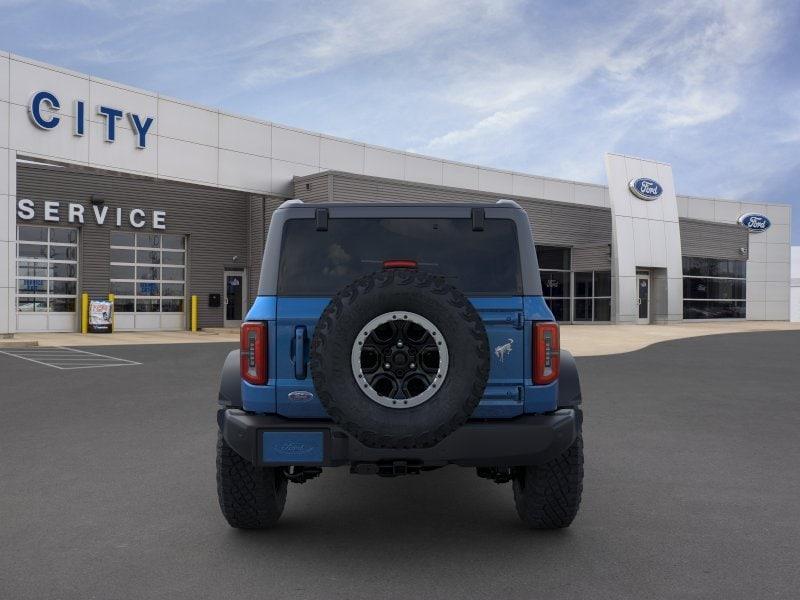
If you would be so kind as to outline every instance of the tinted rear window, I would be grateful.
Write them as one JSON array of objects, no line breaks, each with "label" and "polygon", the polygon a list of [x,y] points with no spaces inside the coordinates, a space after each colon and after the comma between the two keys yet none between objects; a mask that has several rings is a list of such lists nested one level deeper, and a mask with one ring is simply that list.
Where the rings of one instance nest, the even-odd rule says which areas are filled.
[{"label": "tinted rear window", "polygon": [[486,219],[484,231],[472,231],[472,219],[395,219],[360,218],[356,219],[330,219],[327,231],[316,231],[314,219],[291,219],[285,224],[279,270],[278,293],[285,296],[330,296],[358,277],[381,269],[384,260],[405,259],[417,261],[420,269],[443,276],[452,284],[469,295],[520,295],[522,287],[520,263],[515,224],[510,219]]}]

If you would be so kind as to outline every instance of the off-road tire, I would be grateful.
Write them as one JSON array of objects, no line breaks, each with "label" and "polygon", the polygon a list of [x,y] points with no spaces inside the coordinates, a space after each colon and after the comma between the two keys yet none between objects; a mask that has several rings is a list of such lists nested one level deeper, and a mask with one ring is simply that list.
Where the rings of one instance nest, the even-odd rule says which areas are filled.
[{"label": "off-road tire", "polygon": [[568,527],[576,516],[579,508],[583,486],[584,464],[582,435],[579,433],[572,445],[558,457],[542,465],[536,466],[518,467],[512,470],[514,500],[519,517],[532,529],[554,529]]},{"label": "off-road tire", "polygon": [[221,433],[218,433],[216,466],[217,470],[217,489],[220,508],[227,522],[234,528],[249,529],[263,529],[271,527],[278,521],[284,509],[287,492],[287,480],[281,469],[255,466],[235,452],[225,441]]},{"label": "off-road tire", "polygon": [[[466,422],[480,401],[489,377],[489,348],[487,334],[481,318],[466,296],[441,277],[411,269],[387,269],[360,278],[347,286],[333,297],[317,323],[310,351],[310,369],[317,395],[332,419],[365,445],[375,448],[420,448],[433,446]],[[351,361],[352,348],[360,331],[371,319],[388,312],[404,310],[415,313],[429,320],[439,329],[447,344],[449,359],[448,371],[440,388],[426,401],[416,406],[400,409],[384,406],[370,399],[360,388],[355,378]]]}]

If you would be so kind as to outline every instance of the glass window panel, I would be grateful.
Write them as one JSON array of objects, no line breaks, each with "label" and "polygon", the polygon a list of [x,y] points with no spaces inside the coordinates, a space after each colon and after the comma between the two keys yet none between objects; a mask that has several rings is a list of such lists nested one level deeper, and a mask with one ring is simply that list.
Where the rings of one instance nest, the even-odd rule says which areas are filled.
[{"label": "glass window panel", "polygon": [[157,250],[136,250],[136,259],[137,263],[142,264],[160,264],[160,255],[161,253]]},{"label": "glass window panel", "polygon": [[184,268],[178,267],[162,267],[162,280],[173,281],[183,281],[184,279],[185,272]]},{"label": "glass window panel", "polygon": [[162,301],[162,312],[183,312],[184,308],[184,303],[183,299],[166,299]]},{"label": "glass window panel", "polygon": [[76,302],[75,298],[50,298],[50,312],[75,312],[76,308]]},{"label": "glass window panel", "polygon": [[744,300],[746,296],[746,281],[738,279],[725,279],[703,278],[688,277],[684,279],[684,298],[689,299],[731,299]]},{"label": "glass window panel", "polygon": [[160,303],[159,300],[147,300],[137,299],[136,304],[136,312],[159,312],[159,307]]},{"label": "glass window panel", "polygon": [[18,256],[21,258],[48,258],[48,245],[36,245],[19,243],[18,246]]},{"label": "glass window panel", "polygon": [[56,260],[69,260],[73,261],[77,260],[77,247],[73,246],[58,246],[50,245],[50,258]]},{"label": "glass window panel", "polygon": [[116,231],[111,231],[110,242],[111,246],[131,246],[131,247],[135,245],[135,234],[126,232]]},{"label": "glass window panel", "polygon": [[606,296],[611,296],[611,275],[610,271],[596,271],[594,274],[594,295],[599,297]]},{"label": "glass window panel", "polygon": [[131,296],[135,295],[135,284],[132,282],[119,282],[111,281],[110,284],[110,293],[117,295],[127,296]]},{"label": "glass window panel", "polygon": [[746,278],[746,261],[742,260],[731,260],[695,257],[683,257],[683,269],[684,275],[690,275],[716,277]]},{"label": "glass window panel", "polygon": [[569,321],[569,300],[559,299],[545,299],[556,321]]},{"label": "glass window panel", "polygon": [[135,263],[135,251],[133,250],[111,249],[110,261],[113,263]]},{"label": "glass window panel", "polygon": [[47,312],[47,298],[19,297],[17,299],[17,310],[20,312]]},{"label": "glass window panel", "polygon": [[78,233],[76,228],[68,228],[54,227],[50,229],[50,241],[56,243],[63,243],[76,244]]},{"label": "glass window panel", "polygon": [[159,274],[160,269],[157,266],[153,267],[148,267],[136,266],[136,278],[140,280],[156,280],[160,279]]},{"label": "glass window panel", "polygon": [[546,297],[570,297],[570,272],[540,271],[543,294]]},{"label": "glass window panel", "polygon": [[576,321],[592,321],[592,299],[576,299],[574,302],[574,315],[573,319]]},{"label": "glass window panel", "polygon": [[182,283],[164,283],[163,282],[161,296],[184,296],[184,287]]},{"label": "glass window panel", "polygon": [[110,270],[110,279],[135,279],[135,268],[131,266],[111,265]]},{"label": "glass window panel", "polygon": [[152,282],[137,282],[137,296],[159,296],[160,284]]},{"label": "glass window panel", "polygon": [[684,300],[684,319],[706,319],[729,318],[745,318],[746,314],[746,301],[730,300],[715,301],[713,300]]},{"label": "glass window panel", "polygon": [[54,277],[77,278],[77,264],[71,263],[50,263],[50,276]]},{"label": "glass window panel", "polygon": [[47,242],[47,227],[29,226],[20,226],[18,229],[18,240],[22,241],[43,242]]},{"label": "glass window panel", "polygon": [[156,234],[136,233],[136,239],[137,247],[142,248],[160,248],[160,236]]},{"label": "glass window panel", "polygon": [[[283,247],[292,249],[281,253],[278,268],[278,294],[285,295],[328,297],[357,277],[374,271],[383,260],[399,256],[420,263],[428,273],[445,276],[466,294],[507,296],[521,294],[521,273],[515,223],[509,219],[487,219],[481,232],[474,232],[470,218],[352,218],[330,220],[328,230],[323,236],[316,233],[313,219],[289,219],[284,226]],[[185,253],[164,250],[164,264],[183,264]]]},{"label": "glass window panel", "polygon": [[571,266],[571,252],[570,248],[566,248],[547,246],[536,246],[536,251],[540,270],[541,269],[570,270]]},{"label": "glass window panel", "polygon": [[76,295],[76,282],[73,281],[50,280],[50,294],[55,295]]},{"label": "glass window panel", "polygon": [[47,294],[47,280],[41,279],[19,279],[17,282],[17,289],[18,293],[33,294]]},{"label": "glass window panel", "polygon": [[167,249],[185,249],[185,237],[178,235],[168,235],[164,234],[166,235],[162,235],[162,248]]},{"label": "glass window panel", "polygon": [[48,262],[17,261],[17,275],[31,277],[46,277],[48,274]]},{"label": "glass window panel", "polygon": [[184,261],[185,253],[183,252],[168,251],[164,251],[162,260],[163,264],[174,265],[183,265]]},{"label": "glass window panel", "polygon": [[611,321],[611,302],[610,298],[606,298],[602,299],[594,299],[594,321]]},{"label": "glass window panel", "polygon": [[592,292],[593,284],[592,286],[593,272],[574,272],[574,297],[590,297],[594,294]]},{"label": "glass window panel", "polygon": [[115,310],[119,312],[134,312],[134,308],[135,302],[133,298],[115,298],[114,305]]}]

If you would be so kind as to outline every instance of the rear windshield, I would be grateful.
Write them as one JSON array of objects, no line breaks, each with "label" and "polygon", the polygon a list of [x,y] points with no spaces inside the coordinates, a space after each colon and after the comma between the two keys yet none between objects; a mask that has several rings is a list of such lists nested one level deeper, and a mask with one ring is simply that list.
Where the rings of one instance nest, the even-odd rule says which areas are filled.
[{"label": "rear windshield", "polygon": [[483,231],[473,231],[471,219],[425,218],[407,219],[346,218],[329,220],[327,231],[317,231],[313,219],[295,219],[287,221],[284,229],[278,281],[278,294],[285,296],[331,296],[358,277],[381,269],[385,260],[415,260],[421,270],[444,276],[452,284],[468,295],[520,295],[522,287],[520,262],[515,223],[508,219],[486,219]]}]

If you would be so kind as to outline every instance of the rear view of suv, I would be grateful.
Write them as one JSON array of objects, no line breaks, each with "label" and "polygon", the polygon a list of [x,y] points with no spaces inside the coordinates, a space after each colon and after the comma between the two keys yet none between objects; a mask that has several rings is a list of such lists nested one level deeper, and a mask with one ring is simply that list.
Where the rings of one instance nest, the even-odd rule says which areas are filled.
[{"label": "rear view of suv", "polygon": [[522,520],[533,529],[568,527],[577,513],[582,492],[583,466],[581,391],[573,356],[559,348],[559,328],[543,299],[533,239],[526,213],[515,203],[503,200],[495,204],[312,204],[289,200],[274,213],[268,233],[257,298],[241,328],[241,348],[229,354],[223,369],[218,412],[217,479],[220,507],[231,526],[243,528],[265,528],[274,525],[283,511],[289,482],[302,483],[317,476],[327,467],[348,466],[352,473],[395,476],[455,465],[475,468],[479,476],[501,483],[512,482],[516,508]]}]

